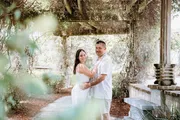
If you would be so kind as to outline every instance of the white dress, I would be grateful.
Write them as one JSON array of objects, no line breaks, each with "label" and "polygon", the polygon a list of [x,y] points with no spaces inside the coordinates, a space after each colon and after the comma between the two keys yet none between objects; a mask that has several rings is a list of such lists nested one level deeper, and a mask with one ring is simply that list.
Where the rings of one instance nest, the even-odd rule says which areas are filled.
[{"label": "white dress", "polygon": [[87,82],[89,82],[89,77],[83,74],[77,72],[76,75],[76,81],[77,81],[75,86],[73,88],[71,92],[72,100],[72,104],[73,106],[80,105],[81,105],[87,101],[89,93],[89,88],[84,90],[83,91],[80,87],[80,84]]}]

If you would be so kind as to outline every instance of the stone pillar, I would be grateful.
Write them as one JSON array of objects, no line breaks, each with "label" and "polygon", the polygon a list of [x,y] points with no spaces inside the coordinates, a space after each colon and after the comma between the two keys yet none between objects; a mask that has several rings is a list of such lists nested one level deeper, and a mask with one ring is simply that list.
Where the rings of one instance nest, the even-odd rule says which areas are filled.
[{"label": "stone pillar", "polygon": [[171,0],[161,0],[161,31],[160,48],[160,64],[154,64],[156,71],[156,79],[155,84],[164,85],[162,86],[167,86],[174,85],[174,66],[176,65],[172,64],[171,65],[170,55],[171,47],[170,43],[171,39]]},{"label": "stone pillar", "polygon": [[170,64],[170,41],[171,37],[170,39],[171,34],[170,36],[171,32],[171,0],[161,0],[161,33],[160,46],[161,44],[160,49],[160,64],[165,65]]},{"label": "stone pillar", "polygon": [[68,36],[65,35],[61,37],[63,38],[61,44],[62,42],[63,47],[62,52],[63,50],[63,67],[62,67],[65,80],[65,88],[68,88],[70,84],[70,79],[69,74],[70,76],[69,72],[69,68],[68,70],[69,66],[68,53],[68,49],[67,40]]}]

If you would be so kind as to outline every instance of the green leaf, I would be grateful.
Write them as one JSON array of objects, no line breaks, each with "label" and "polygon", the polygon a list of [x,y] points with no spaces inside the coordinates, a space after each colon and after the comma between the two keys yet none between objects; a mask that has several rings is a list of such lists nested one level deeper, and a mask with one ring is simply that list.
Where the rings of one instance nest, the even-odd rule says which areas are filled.
[{"label": "green leaf", "polygon": [[11,5],[11,6],[7,8],[7,11],[8,13],[12,11],[16,6],[16,4],[14,3],[12,4]]},{"label": "green leaf", "polygon": [[2,15],[4,11],[0,8],[0,17]]},{"label": "green leaf", "polygon": [[5,85],[3,82],[2,83],[0,79],[0,99],[4,99],[3,98],[7,92]]},{"label": "green leaf", "polygon": [[21,63],[23,68],[25,69],[29,66],[27,64],[28,56],[24,53],[23,53],[20,55],[21,59]]},{"label": "green leaf", "polygon": [[37,95],[44,94],[48,92],[48,88],[47,87],[43,81],[35,78],[27,74],[23,74],[17,77],[19,78],[16,80],[16,85],[20,87],[19,88],[23,90],[26,93],[32,95],[30,94],[34,95]]},{"label": "green leaf", "polygon": [[6,67],[8,63],[8,59],[2,54],[0,54],[0,72],[4,72],[6,70],[5,67]]},{"label": "green leaf", "polygon": [[6,45],[9,50],[19,52],[20,54],[24,54],[24,50],[26,46],[30,44],[30,40],[29,35],[28,33],[24,31],[25,32],[20,32],[16,34],[11,35],[7,41],[6,40]]},{"label": "green leaf", "polygon": [[37,81],[33,80],[31,81],[29,81],[28,84],[25,84],[26,87],[25,90],[28,94],[38,95],[47,93],[47,89],[44,83],[40,80],[35,80]]},{"label": "green leaf", "polygon": [[16,10],[14,13],[15,20],[19,20],[21,16],[21,11],[20,10]]},{"label": "green leaf", "polygon": [[15,79],[13,75],[9,73],[5,73],[4,76],[4,81],[7,83],[12,83],[14,81],[12,80],[16,80]]},{"label": "green leaf", "polygon": [[14,107],[16,103],[14,100],[12,96],[9,96],[7,100],[7,102],[12,104]]},{"label": "green leaf", "polygon": [[30,54],[33,55],[36,49],[38,49],[38,47],[36,43],[37,42],[31,42],[28,49],[29,49]]},{"label": "green leaf", "polygon": [[[73,107],[69,109],[64,111],[60,114],[56,113],[54,113],[46,118],[47,119],[42,119],[45,120],[87,120],[87,115],[89,119],[90,120],[94,120],[98,114],[99,107],[100,109],[101,107],[100,102],[99,104],[94,102],[90,102],[92,103],[83,104],[76,106]],[[93,110],[90,109],[94,108],[93,109]]]},{"label": "green leaf", "polygon": [[51,73],[44,73],[42,76],[43,81],[47,84],[52,85],[56,83],[56,82],[61,80],[62,78],[62,76],[53,74]]},{"label": "green leaf", "polygon": [[5,116],[5,112],[4,105],[2,101],[0,101],[0,120],[4,120]]},{"label": "green leaf", "polygon": [[5,73],[4,73],[2,78],[0,80],[0,98],[5,96],[7,94],[8,90],[8,86],[9,84],[13,84],[12,80],[14,80],[13,76],[11,74]]}]

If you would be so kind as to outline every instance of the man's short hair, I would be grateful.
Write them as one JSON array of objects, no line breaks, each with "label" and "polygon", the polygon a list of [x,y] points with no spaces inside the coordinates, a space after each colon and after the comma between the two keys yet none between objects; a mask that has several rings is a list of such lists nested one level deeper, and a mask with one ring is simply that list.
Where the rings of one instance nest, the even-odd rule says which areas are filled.
[{"label": "man's short hair", "polygon": [[100,40],[99,40],[95,43],[98,44],[103,44],[106,49],[106,43],[104,41]]}]

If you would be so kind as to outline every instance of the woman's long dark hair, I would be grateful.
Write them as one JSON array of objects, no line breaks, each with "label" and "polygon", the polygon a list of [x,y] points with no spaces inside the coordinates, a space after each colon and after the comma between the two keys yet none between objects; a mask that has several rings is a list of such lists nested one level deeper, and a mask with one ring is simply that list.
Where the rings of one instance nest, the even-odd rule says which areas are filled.
[{"label": "woman's long dark hair", "polygon": [[80,63],[79,56],[80,52],[82,51],[86,53],[85,50],[81,49],[78,49],[76,53],[75,58],[74,66],[73,73],[76,74],[76,68],[79,63]]}]

